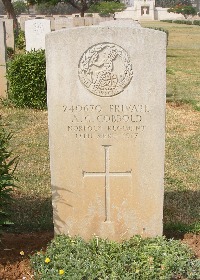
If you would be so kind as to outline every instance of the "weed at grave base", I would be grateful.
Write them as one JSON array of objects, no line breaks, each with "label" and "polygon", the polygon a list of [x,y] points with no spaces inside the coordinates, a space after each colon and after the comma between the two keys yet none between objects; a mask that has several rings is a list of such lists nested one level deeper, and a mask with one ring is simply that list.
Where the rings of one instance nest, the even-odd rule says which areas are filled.
[{"label": "weed at grave base", "polygon": [[143,239],[139,236],[135,236],[129,240],[119,243],[112,241],[101,239],[96,236],[87,243],[79,237],[72,238],[68,236],[64,236],[60,235],[55,238],[48,247],[45,254],[35,254],[31,259],[32,266],[35,272],[35,279],[51,280],[60,279],[86,279],[111,279],[160,280],[183,279],[187,278],[188,280],[199,279],[200,273],[200,260],[195,259],[190,249],[179,241],[170,239],[168,240],[164,237],[149,238]]},{"label": "weed at grave base", "polygon": [[7,133],[6,132],[1,122],[0,123],[0,229],[1,231],[2,227],[11,223],[8,219],[8,210],[5,209],[8,204],[10,204],[11,200],[12,200],[11,195],[15,186],[14,181],[14,172],[16,168],[17,163],[16,162],[16,157],[11,159],[12,155],[11,151],[8,150],[8,144],[12,136],[11,134]]}]

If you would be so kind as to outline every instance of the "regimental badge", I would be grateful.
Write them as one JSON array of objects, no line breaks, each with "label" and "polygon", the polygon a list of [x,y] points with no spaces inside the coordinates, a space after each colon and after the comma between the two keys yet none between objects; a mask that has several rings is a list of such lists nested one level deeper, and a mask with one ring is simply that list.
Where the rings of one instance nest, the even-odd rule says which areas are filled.
[{"label": "regimental badge", "polygon": [[124,49],[117,45],[112,43],[102,43],[94,45],[84,52],[79,62],[78,71],[79,78],[82,84],[92,93],[98,96],[103,97],[111,97],[116,95],[122,92],[129,84],[132,78],[133,74],[132,65],[130,61],[129,57],[127,53]]}]

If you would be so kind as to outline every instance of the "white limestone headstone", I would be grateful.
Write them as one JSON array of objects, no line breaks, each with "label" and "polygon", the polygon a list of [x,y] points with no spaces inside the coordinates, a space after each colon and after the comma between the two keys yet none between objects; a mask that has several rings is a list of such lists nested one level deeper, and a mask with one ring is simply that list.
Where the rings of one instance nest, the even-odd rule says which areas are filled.
[{"label": "white limestone headstone", "polygon": [[25,31],[25,21],[32,19],[27,15],[21,15],[19,18],[20,27],[22,31]]},{"label": "white limestone headstone", "polygon": [[41,49],[45,49],[45,36],[46,34],[51,32],[50,25],[50,20],[44,19],[35,19],[33,20],[29,20],[25,21],[25,35],[26,47],[26,51],[37,50]]},{"label": "white limestone headstone", "polygon": [[166,33],[155,30],[131,27],[93,26],[89,27],[71,28],[56,32],[47,35],[46,40],[48,103],[48,116],[50,144],[50,158],[55,234],[62,234],[79,235],[86,239],[90,238],[94,235],[115,240],[127,239],[136,234],[144,236],[153,236],[162,235],[164,159],[165,133],[165,99],[166,77]]},{"label": "white limestone headstone", "polygon": [[15,45],[14,47],[14,32],[13,19],[5,19],[4,17],[3,21],[5,22],[6,36],[6,43],[7,47],[9,47],[13,49],[14,49]]},{"label": "white limestone headstone", "polygon": [[80,27],[85,25],[85,18],[81,17],[74,17],[73,19],[73,23],[74,27]]},{"label": "white limestone headstone", "polygon": [[104,21],[99,23],[100,26],[104,26],[121,27],[128,27],[141,28],[141,26],[139,22],[137,21],[131,20],[133,19],[127,19],[125,20],[121,19],[117,19],[119,20],[114,20]]},{"label": "white limestone headstone", "polygon": [[6,76],[6,36],[5,23],[4,21],[0,21],[0,39],[1,37],[0,44],[0,98],[6,98],[7,96],[7,92],[6,94],[7,88],[7,80],[5,76]]},{"label": "white limestone headstone", "polygon": [[74,27],[73,18],[61,17],[60,18],[56,18],[54,23],[55,29],[55,31],[65,28]]}]

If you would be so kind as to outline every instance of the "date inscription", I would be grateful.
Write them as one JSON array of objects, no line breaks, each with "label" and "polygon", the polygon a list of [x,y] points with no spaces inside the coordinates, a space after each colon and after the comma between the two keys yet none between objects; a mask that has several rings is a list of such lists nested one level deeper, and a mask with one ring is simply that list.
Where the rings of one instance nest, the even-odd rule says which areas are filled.
[{"label": "date inscription", "polygon": [[145,123],[146,116],[150,111],[147,105],[139,104],[130,104],[118,105],[108,104],[103,106],[99,105],[87,104],[89,105],[73,105],[69,106],[64,104],[62,110],[68,116],[67,133],[72,134],[75,139],[134,139],[141,133],[145,132]]}]

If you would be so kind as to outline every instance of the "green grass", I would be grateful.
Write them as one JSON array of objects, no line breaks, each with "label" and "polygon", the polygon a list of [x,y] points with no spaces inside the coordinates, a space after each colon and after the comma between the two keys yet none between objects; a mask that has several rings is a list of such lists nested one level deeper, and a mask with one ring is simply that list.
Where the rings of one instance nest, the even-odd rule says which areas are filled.
[{"label": "green grass", "polygon": [[[162,27],[169,30],[169,41],[167,53],[167,97],[168,101],[167,112],[165,179],[164,224],[165,229],[172,229],[186,232],[188,231],[199,232],[200,210],[200,116],[199,110],[200,106],[200,65],[199,61],[200,53],[200,26],[195,26],[179,25],[160,22],[148,22],[144,25]],[[13,137],[11,141],[11,146],[15,156],[19,155],[19,163],[16,174],[18,178],[17,184],[19,188],[15,190],[14,201],[11,205],[12,219],[15,225],[7,229],[13,232],[46,230],[53,229],[51,199],[50,175],[49,166],[48,137],[47,111],[43,111],[28,109],[19,109],[0,104],[0,115],[2,115],[5,126],[8,131],[13,133]]]},{"label": "green grass", "polygon": [[39,111],[31,109],[19,109],[11,107],[5,107],[0,104],[0,109],[6,129],[14,134],[10,144],[15,155],[19,155],[19,163],[15,175],[18,180],[16,183],[19,187],[15,192],[14,201],[11,205],[12,219],[14,222],[14,227],[10,229],[17,232],[22,231],[28,231],[47,230],[52,228],[52,213],[51,200],[50,177],[48,142],[48,136],[47,113],[46,111]]},{"label": "green grass", "polygon": [[200,53],[200,26],[191,26],[183,25],[161,22],[144,22],[141,26],[148,27],[161,27],[169,31],[169,38],[167,52],[167,102],[188,103],[192,105],[195,110],[200,110],[200,59],[199,61]]}]

